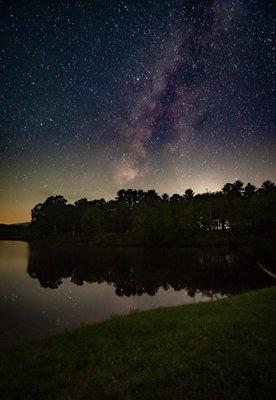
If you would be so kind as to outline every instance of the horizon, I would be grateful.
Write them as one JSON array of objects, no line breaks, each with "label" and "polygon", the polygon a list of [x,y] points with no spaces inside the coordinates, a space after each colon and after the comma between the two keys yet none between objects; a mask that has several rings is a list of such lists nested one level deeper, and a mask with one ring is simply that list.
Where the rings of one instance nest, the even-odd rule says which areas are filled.
[{"label": "horizon", "polygon": [[[104,200],[109,201],[115,199],[118,192],[118,190],[114,196],[104,197],[105,196],[99,197],[93,197],[86,196],[80,197],[76,196],[68,200],[68,197],[61,193],[53,193],[48,195],[36,203],[27,211],[30,215],[30,219],[25,221],[19,220],[14,222],[7,217],[6,222],[2,222],[0,219],[0,224],[14,225],[21,224],[26,224],[31,222],[31,210],[36,204],[43,203],[48,197],[61,195],[67,200],[68,204],[74,204],[78,200],[85,197],[89,201],[91,201],[103,198]],[[173,192],[163,191],[162,193],[152,188],[143,189],[139,188],[129,187],[118,189],[119,190],[129,190],[127,189],[136,190],[142,190],[146,192],[148,190],[155,190],[160,197],[165,193],[169,195],[170,197],[174,194],[178,194],[183,195],[186,189],[192,189],[195,195],[207,193],[213,193],[220,192],[224,185],[228,182],[224,182],[219,189],[215,190],[210,190],[206,187],[204,191],[196,191],[191,187],[187,187],[181,192]],[[269,180],[274,183],[274,180],[270,179],[266,179],[258,185],[253,182],[247,181],[243,182],[243,189],[247,183],[251,183],[258,189],[264,181]],[[235,179],[229,183],[235,182],[240,179]]]}]

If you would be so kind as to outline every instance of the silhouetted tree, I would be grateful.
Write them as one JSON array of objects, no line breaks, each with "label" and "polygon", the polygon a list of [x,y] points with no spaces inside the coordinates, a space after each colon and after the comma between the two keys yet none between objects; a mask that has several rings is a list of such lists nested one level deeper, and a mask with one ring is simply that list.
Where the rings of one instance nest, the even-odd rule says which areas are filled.
[{"label": "silhouetted tree", "polygon": [[161,196],[163,200],[163,201],[168,202],[170,199],[169,195],[166,193],[165,193]]},{"label": "silhouetted tree", "polygon": [[33,208],[32,213],[32,219],[30,227],[35,235],[41,236],[45,236],[52,235],[57,236],[63,231],[66,224],[66,219],[67,215],[66,211],[66,206],[67,200],[61,195],[48,197],[43,204],[39,204]]},{"label": "silhouetted tree", "polygon": [[267,192],[276,188],[275,184],[269,180],[267,180],[263,182],[261,186],[261,188],[262,190]]},{"label": "silhouetted tree", "polygon": [[194,193],[192,189],[186,189],[184,195],[184,199],[192,199],[194,195]]},{"label": "silhouetted tree", "polygon": [[230,194],[237,195],[241,196],[243,192],[243,189],[244,183],[239,180],[238,180],[234,182],[232,186],[232,193]]},{"label": "silhouetted tree", "polygon": [[249,183],[245,186],[244,191],[244,195],[248,197],[253,195],[255,193],[256,189],[256,188],[253,184]]},{"label": "silhouetted tree", "polygon": [[231,183],[227,183],[223,186],[222,191],[222,193],[225,195],[230,195],[232,192],[233,184]]},{"label": "silhouetted tree", "polygon": [[179,202],[184,199],[183,198],[181,195],[177,194],[173,194],[170,199],[170,202],[173,203]]}]

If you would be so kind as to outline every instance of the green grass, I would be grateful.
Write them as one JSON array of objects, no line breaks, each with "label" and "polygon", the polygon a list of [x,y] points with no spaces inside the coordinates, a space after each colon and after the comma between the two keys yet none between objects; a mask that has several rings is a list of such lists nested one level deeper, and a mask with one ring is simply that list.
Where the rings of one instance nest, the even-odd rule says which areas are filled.
[{"label": "green grass", "polygon": [[243,294],[214,302],[160,309],[132,314],[126,317],[115,317],[103,323],[82,328],[78,330],[2,351],[0,360],[1,370],[1,398],[6,400],[13,399],[113,399],[155,399],[210,399],[214,400],[233,399],[237,400],[250,399],[275,399],[275,373],[276,369],[275,352],[276,320],[275,316],[276,296],[276,287]]}]

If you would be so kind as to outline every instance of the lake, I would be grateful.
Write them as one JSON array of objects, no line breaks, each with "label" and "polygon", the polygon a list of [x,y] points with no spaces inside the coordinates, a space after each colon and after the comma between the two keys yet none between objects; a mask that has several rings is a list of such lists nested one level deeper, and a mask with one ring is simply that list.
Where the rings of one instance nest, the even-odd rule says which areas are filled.
[{"label": "lake", "polygon": [[247,249],[218,247],[156,248],[88,247],[84,245],[36,246],[20,241],[0,241],[0,345],[5,346],[37,338],[45,337],[52,334],[78,327],[82,325],[103,320],[113,315],[122,315],[138,310],[145,310],[157,307],[177,305],[213,300],[221,297],[273,285],[276,281],[259,268],[256,263],[256,254]]}]

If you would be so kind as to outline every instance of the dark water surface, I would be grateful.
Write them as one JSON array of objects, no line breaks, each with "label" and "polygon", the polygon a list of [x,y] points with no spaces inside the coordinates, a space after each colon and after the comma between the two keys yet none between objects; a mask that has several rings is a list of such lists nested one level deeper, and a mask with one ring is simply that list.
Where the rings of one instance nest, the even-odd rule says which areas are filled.
[{"label": "dark water surface", "polygon": [[256,256],[236,248],[213,247],[174,248],[89,248],[85,246],[54,246],[34,247],[19,241],[0,241],[0,345],[4,346],[46,336],[58,332],[78,327],[84,324],[103,320],[114,314],[126,314],[135,310],[143,310],[163,306],[177,305],[215,299],[225,295],[234,294],[271,285],[276,282],[256,265]]}]

